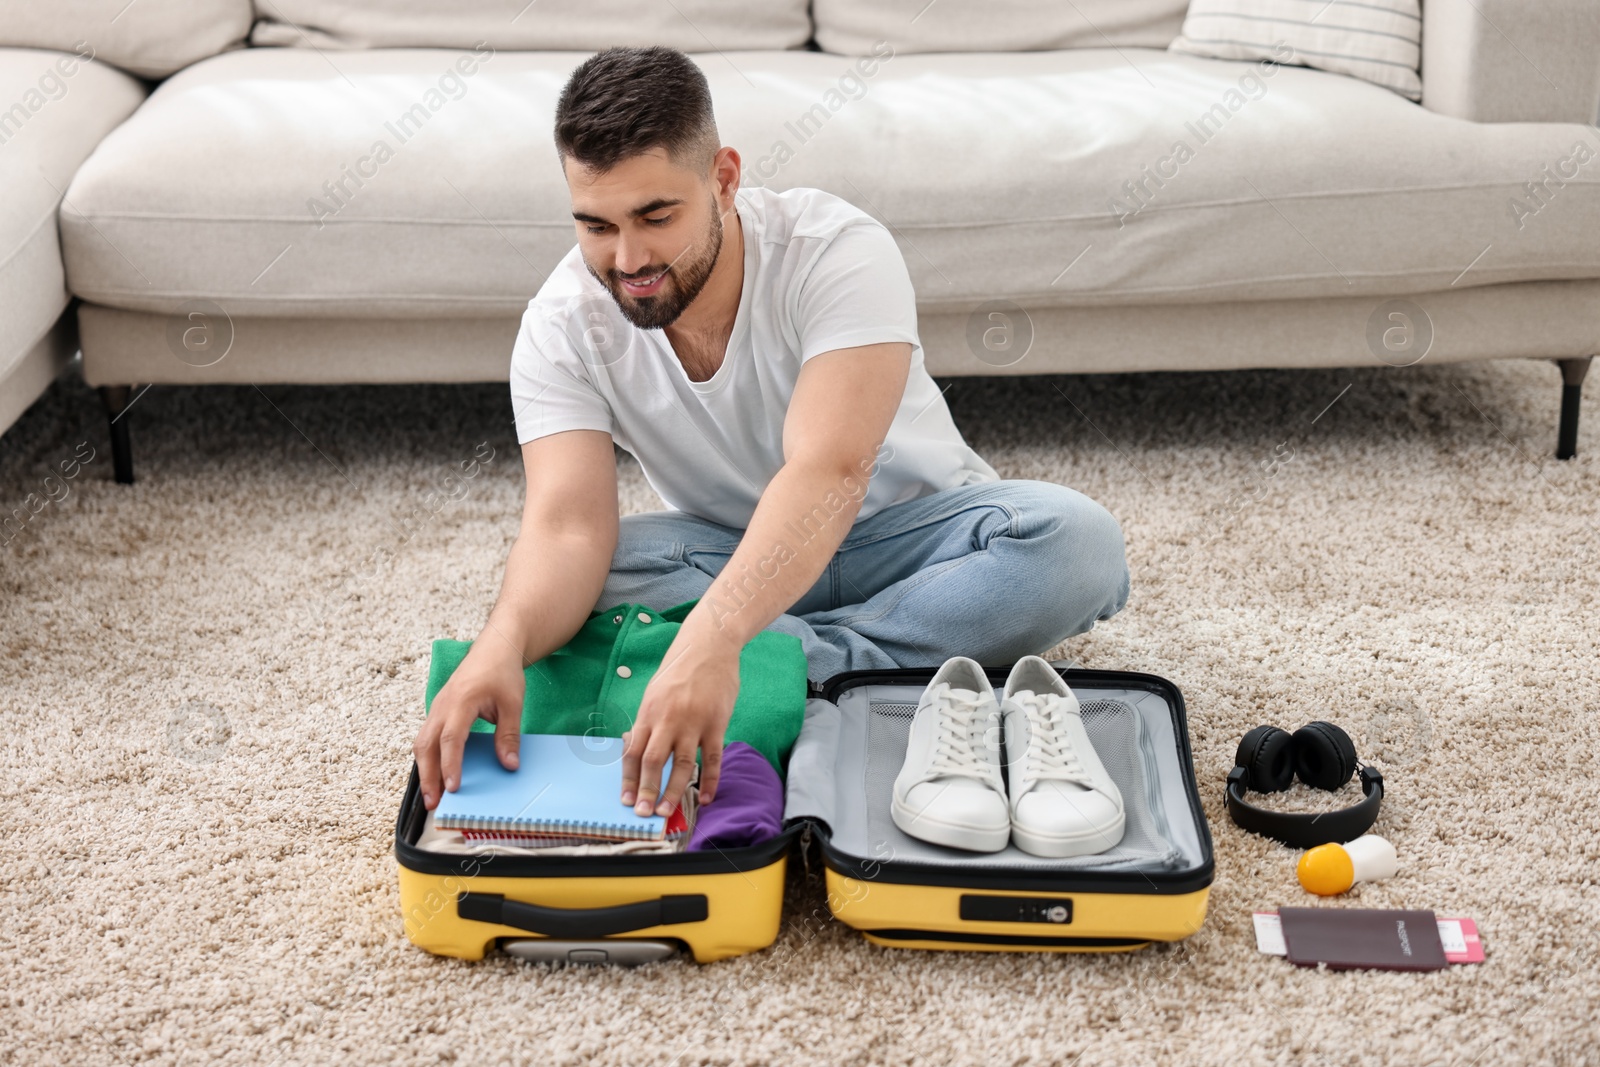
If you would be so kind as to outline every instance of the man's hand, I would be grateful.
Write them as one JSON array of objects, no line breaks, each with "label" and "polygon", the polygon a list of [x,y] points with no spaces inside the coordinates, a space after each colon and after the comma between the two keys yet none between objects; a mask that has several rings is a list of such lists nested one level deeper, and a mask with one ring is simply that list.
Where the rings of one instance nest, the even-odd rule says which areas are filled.
[{"label": "man's hand", "polygon": [[476,641],[442,688],[436,693],[429,714],[413,745],[425,809],[432,811],[442,798],[442,790],[455,791],[459,785],[465,740],[476,718],[495,723],[495,748],[501,764],[510,771],[518,768],[522,712],[526,682],[519,653],[500,642]]},{"label": "man's hand", "polygon": [[[692,628],[685,622],[644,693],[632,729],[625,736],[621,803],[634,805],[638,815],[667,815],[676,809],[695,768],[696,748],[702,753],[699,799],[703,804],[713,800],[718,781],[725,734],[739,690],[739,658],[741,646],[713,627]],[[663,792],[660,786],[662,768],[669,754],[673,760],[672,773]]]}]

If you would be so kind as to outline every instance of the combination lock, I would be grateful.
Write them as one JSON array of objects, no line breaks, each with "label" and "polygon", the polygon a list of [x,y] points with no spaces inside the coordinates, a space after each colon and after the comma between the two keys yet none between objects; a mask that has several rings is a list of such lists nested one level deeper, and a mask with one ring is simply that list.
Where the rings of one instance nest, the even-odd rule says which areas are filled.
[{"label": "combination lock", "polygon": [[964,895],[960,898],[959,915],[962,920],[993,922],[1016,922],[1023,923],[1065,925],[1072,921],[1072,899],[1055,897],[1029,897],[986,895]]}]

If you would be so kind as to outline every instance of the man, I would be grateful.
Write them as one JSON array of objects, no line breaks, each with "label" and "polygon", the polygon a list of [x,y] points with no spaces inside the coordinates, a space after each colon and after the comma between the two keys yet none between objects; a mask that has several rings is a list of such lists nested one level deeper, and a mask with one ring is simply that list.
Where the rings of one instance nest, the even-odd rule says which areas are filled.
[{"label": "man", "polygon": [[[1130,582],[1120,524],[1100,505],[1064,485],[1004,480],[965,443],[923,362],[910,275],[887,228],[840,198],[815,189],[740,188],[740,154],[719,142],[706,78],[684,54],[655,46],[603,51],[575,68],[558,102],[554,136],[571,197],[577,242],[529,304],[512,356],[511,389],[527,480],[525,509],[498,600],[483,631],[435,699],[414,747],[426,807],[458,785],[464,737],[477,717],[494,723],[501,764],[515,768],[526,666],[567,644],[593,612],[624,602],[669,607],[699,598],[645,690],[625,748],[622,803],[663,815],[677,805],[701,752],[701,803],[714,799],[725,730],[739,689],[739,650],[768,627],[800,638],[813,680],[848,669],[938,664],[956,653],[997,665],[1043,651],[1124,607]],[[619,517],[614,442],[637,458],[649,482],[674,510]],[[664,789],[659,774],[669,754],[674,766]]]}]

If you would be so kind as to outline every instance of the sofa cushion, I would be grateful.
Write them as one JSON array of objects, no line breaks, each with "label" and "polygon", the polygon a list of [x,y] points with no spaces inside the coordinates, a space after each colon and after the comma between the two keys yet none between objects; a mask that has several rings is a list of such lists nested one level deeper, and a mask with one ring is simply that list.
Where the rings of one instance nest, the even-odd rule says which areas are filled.
[{"label": "sofa cushion", "polygon": [[[722,139],[742,153],[745,183],[826,188],[887,223],[899,242],[923,308],[960,308],[998,297],[1037,307],[1407,293],[1532,279],[1600,277],[1600,161],[1593,128],[1556,124],[1480,125],[1440,116],[1359,79],[1291,66],[1259,73],[1255,65],[1150,50],[1083,49],[1051,52],[923,54],[868,60],[801,51],[696,56],[712,84]],[[63,224],[69,286],[83,298],[111,306],[170,314],[183,300],[206,297],[239,316],[460,316],[517,312],[577,238],[549,130],[556,96],[581,54],[391,50],[322,55],[300,49],[251,49],[205,60],[173,77],[79,169]]]},{"label": "sofa cushion", "polygon": [[871,54],[879,41],[896,53],[1043,50],[1124,46],[1164,48],[1178,35],[1188,7],[1188,0],[1074,0],[1065,4],[1035,0],[986,0],[982,3],[920,0],[813,0],[817,45],[827,52],[855,55]]},{"label": "sofa cushion", "polygon": [[0,0],[0,45],[80,52],[143,77],[161,78],[197,60],[242,45],[253,20],[251,0]]},{"label": "sofa cushion", "polygon": [[1413,101],[1421,101],[1422,85],[1418,74],[1422,20],[1418,0],[1366,0],[1358,5],[1341,5],[1326,20],[1317,20],[1324,11],[1310,12],[1303,0],[1192,0],[1181,34],[1168,48],[1194,55],[1233,60],[1270,59],[1359,77],[1390,89]]},{"label": "sofa cushion", "polygon": [[475,0],[440,4],[439,0],[257,0],[258,22],[251,36],[254,44],[343,49],[390,47],[470,48],[482,42],[498,50],[563,50],[592,51],[614,46],[662,45],[688,51],[802,48],[812,35],[806,0],[759,0],[731,5],[723,0],[675,0],[671,4],[623,5],[611,0]]},{"label": "sofa cushion", "polygon": [[145,96],[142,84],[121,72],[77,55],[41,50],[0,48],[0,191],[0,317],[0,379],[47,332],[67,304],[56,211],[76,169],[105,134],[127,116]]}]

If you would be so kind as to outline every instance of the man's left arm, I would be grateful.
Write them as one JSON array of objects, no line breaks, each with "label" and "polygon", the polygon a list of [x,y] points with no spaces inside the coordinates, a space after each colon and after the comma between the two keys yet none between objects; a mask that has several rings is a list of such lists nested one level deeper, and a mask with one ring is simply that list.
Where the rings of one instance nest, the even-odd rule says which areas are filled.
[{"label": "man's left arm", "polygon": [[[781,615],[814,585],[853,525],[867,491],[871,472],[903,395],[910,368],[912,344],[887,342],[824,352],[803,362],[783,426],[784,464],[765,488],[737,550],[688,616],[648,686],[625,748],[622,802],[647,815],[659,795],[656,813],[667,814],[677,806],[694,768],[697,747],[702,755],[700,801],[713,798],[719,775],[723,739],[739,688],[739,656],[744,645]],[[663,794],[658,788],[661,768],[670,753],[674,770]],[[810,536],[798,543],[791,531],[804,529]]]}]

